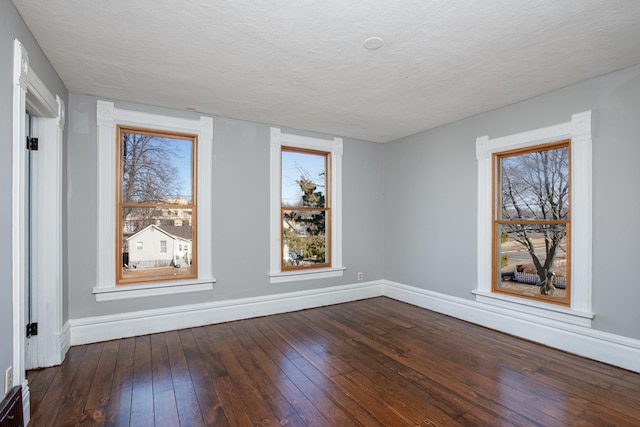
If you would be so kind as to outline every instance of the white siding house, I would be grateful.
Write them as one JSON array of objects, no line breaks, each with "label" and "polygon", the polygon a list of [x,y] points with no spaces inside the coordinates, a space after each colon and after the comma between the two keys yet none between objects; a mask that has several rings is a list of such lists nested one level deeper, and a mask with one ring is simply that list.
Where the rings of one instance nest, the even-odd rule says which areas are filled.
[{"label": "white siding house", "polygon": [[180,264],[190,264],[192,252],[192,239],[186,236],[191,236],[192,228],[187,226],[182,227],[149,225],[143,229],[126,239],[129,252],[129,263],[131,267],[143,268],[158,267]]}]

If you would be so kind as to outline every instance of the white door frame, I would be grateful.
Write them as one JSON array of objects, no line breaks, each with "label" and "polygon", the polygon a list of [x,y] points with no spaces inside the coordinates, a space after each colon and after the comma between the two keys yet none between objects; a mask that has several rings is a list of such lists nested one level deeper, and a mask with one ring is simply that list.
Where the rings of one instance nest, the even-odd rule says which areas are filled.
[{"label": "white door frame", "polygon": [[[25,369],[60,364],[68,347],[62,329],[62,139],[65,117],[64,103],[60,97],[53,95],[29,65],[28,54],[22,44],[16,39],[14,45],[13,135],[12,216],[12,276],[13,322],[13,385],[22,385],[25,410],[25,423],[29,417],[29,390],[25,375]],[[38,118],[32,133],[40,139],[36,162],[32,165],[39,180],[34,183],[34,195],[32,227],[37,241],[35,261],[32,275],[35,287],[34,316],[39,325],[38,335],[29,339],[33,341],[34,353],[26,360],[26,347],[25,294],[27,261],[25,251],[27,242],[23,239],[27,225],[25,208],[26,194],[26,130],[25,113],[27,109]]]}]

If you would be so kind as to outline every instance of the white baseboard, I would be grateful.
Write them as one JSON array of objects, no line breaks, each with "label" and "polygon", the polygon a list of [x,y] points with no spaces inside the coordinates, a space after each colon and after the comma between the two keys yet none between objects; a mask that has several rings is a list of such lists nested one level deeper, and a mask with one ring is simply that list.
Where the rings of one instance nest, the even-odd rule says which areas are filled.
[{"label": "white baseboard", "polygon": [[585,357],[640,373],[640,340],[633,339],[555,320],[535,321],[523,313],[402,284],[384,280],[380,280],[350,285],[250,298],[223,301],[69,320],[61,334],[61,347],[65,353],[69,346],[135,336],[288,312],[379,296],[385,296],[420,307]]},{"label": "white baseboard", "polygon": [[111,315],[74,319],[70,320],[70,345],[77,345],[186,328],[288,312],[368,298],[382,295],[383,280],[348,285],[257,297],[172,307]]},{"label": "white baseboard", "polygon": [[60,362],[61,363],[64,359],[71,345],[71,325],[69,320],[64,325],[59,335]]},{"label": "white baseboard", "polygon": [[463,320],[575,354],[640,373],[640,340],[633,339],[562,322],[548,320],[543,323],[532,321],[523,317],[522,313],[507,310],[487,304],[434,292],[385,280],[382,290],[385,296]]},{"label": "white baseboard", "polygon": [[24,425],[27,426],[29,422],[30,418],[30,391],[27,379],[22,383],[22,391],[23,413],[23,417]]}]

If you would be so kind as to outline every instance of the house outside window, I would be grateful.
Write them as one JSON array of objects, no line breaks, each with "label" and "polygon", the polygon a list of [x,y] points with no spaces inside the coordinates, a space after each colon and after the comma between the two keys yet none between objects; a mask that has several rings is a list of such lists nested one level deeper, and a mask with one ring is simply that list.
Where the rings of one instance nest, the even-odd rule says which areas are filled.
[{"label": "house outside window", "polygon": [[271,128],[270,181],[270,282],[274,283],[342,276],[345,269],[342,265],[342,235],[341,188],[342,138],[325,139],[303,136],[281,132],[280,128]]}]

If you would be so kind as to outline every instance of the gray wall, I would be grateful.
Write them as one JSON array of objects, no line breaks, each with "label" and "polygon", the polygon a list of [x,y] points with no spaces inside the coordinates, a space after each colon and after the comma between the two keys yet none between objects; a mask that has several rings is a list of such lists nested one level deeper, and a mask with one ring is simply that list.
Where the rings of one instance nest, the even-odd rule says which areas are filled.
[{"label": "gray wall", "polygon": [[[213,184],[210,189],[214,196],[213,223],[213,258],[214,274],[217,280],[213,291],[110,302],[96,302],[91,290],[96,284],[96,264],[97,226],[96,222],[97,158],[96,99],[90,96],[70,94],[68,123],[68,194],[69,302],[70,318],[76,318],[228,299],[249,297],[355,283],[357,271],[363,271],[365,280],[381,279],[383,275],[383,257],[384,235],[379,227],[383,222],[383,204],[382,145],[345,138],[343,161],[343,260],[347,270],[342,278],[269,285],[267,274],[269,270],[269,163],[270,129],[268,125],[214,117],[214,154],[209,163],[213,169]],[[116,107],[197,119],[197,114],[115,101]]]},{"label": "gray wall", "polygon": [[12,170],[13,110],[13,63],[14,39],[18,38],[28,51],[30,65],[37,73],[53,94],[58,94],[63,100],[67,101],[67,90],[49,63],[10,0],[1,0],[0,5],[0,181],[2,185],[0,189],[0,234],[6,244],[0,245],[0,344],[0,372],[4,372],[12,363],[13,348],[12,343],[12,318],[13,314],[12,299],[12,281],[11,245],[8,243],[11,235],[12,213],[11,195],[12,183]]},{"label": "gray wall", "polygon": [[573,113],[592,110],[593,148],[593,309],[596,314],[594,329],[640,339],[640,288],[637,277],[639,230],[636,217],[640,209],[637,187],[640,180],[640,119],[640,66],[635,66],[540,96],[384,145],[385,175],[385,278],[394,281],[462,298],[474,299],[470,291],[476,287],[477,189],[477,168],[475,154],[475,138],[486,134],[493,138],[568,121]]}]

